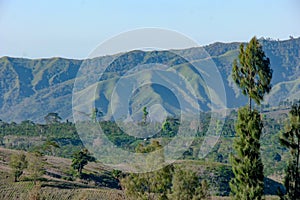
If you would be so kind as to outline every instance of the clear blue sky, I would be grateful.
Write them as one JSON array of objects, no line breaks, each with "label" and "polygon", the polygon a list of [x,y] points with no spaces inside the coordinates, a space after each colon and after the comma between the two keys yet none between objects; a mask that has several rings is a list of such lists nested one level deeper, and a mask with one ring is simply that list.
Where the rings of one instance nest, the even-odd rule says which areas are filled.
[{"label": "clear blue sky", "polygon": [[97,45],[115,35],[129,30],[146,27],[156,27],[174,30],[184,34],[193,39],[201,45],[205,45],[218,41],[224,42],[235,41],[248,41],[253,35],[269,37],[276,39],[288,39],[290,35],[296,37],[300,37],[300,0],[253,0],[249,1],[239,0],[118,0],[89,0],[51,0],[47,1],[25,0],[0,0],[0,56],[28,57],[33,58],[58,56],[72,58],[85,58]]}]

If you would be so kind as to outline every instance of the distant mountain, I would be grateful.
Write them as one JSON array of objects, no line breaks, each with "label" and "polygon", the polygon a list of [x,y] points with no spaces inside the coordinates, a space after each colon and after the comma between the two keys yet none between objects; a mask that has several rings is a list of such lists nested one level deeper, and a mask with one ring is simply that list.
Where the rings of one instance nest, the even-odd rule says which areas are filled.
[{"label": "distant mountain", "polygon": [[[162,115],[175,114],[183,109],[186,113],[195,111],[195,102],[199,104],[202,111],[210,110],[211,102],[208,93],[218,97],[219,92],[205,85],[203,77],[193,68],[193,64],[205,64],[209,57],[197,54],[199,47],[173,51],[131,51],[120,56],[116,55],[100,57],[87,60],[77,60],[60,58],[38,59],[31,59],[4,57],[0,58],[0,119],[7,121],[21,121],[27,119],[41,122],[48,112],[57,112],[64,119],[72,120],[72,102],[78,102],[83,97],[88,105],[94,101],[96,106],[107,119],[111,119],[114,111],[114,116],[125,117],[130,114],[133,120],[141,118],[143,106],[151,109],[152,117],[158,119]],[[265,103],[276,105],[285,100],[300,99],[300,38],[283,41],[260,40],[266,54],[270,58],[273,71],[273,77],[272,82],[273,88],[271,92],[265,99]],[[246,98],[242,96],[232,82],[231,75],[232,62],[237,57],[240,43],[215,43],[204,47],[219,70],[223,80],[227,99],[227,106],[231,108],[246,104]],[[77,73],[80,67],[88,64],[85,73],[92,79],[97,81],[97,83],[82,82],[82,85],[77,84],[75,96],[72,100],[72,95],[75,79],[81,83],[84,77]],[[148,67],[154,64],[164,66],[172,66],[164,73],[156,70],[150,70],[148,74],[138,72],[144,67]],[[130,93],[126,106],[122,97]],[[78,112],[86,105],[76,104]],[[139,88],[134,85],[142,82],[146,84]],[[182,74],[182,83],[176,82]],[[176,78],[172,70],[181,75]],[[176,56],[176,52],[180,53],[184,58]],[[103,72],[102,66],[108,66]],[[188,84],[184,83],[184,78],[188,80]],[[111,94],[116,94],[113,99],[111,99]],[[89,95],[90,91],[97,92]],[[177,93],[172,90],[178,88]],[[134,91],[125,91],[134,88]],[[187,62],[186,57],[192,62]],[[141,66],[137,70],[135,66]],[[85,112],[86,116],[91,114]],[[189,95],[194,91],[194,95]]]}]

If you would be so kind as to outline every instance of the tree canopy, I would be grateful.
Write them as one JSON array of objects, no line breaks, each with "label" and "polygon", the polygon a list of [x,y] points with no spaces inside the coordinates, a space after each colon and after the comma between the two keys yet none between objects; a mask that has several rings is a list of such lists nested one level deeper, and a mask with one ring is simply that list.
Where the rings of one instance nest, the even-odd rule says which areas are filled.
[{"label": "tree canopy", "polygon": [[88,162],[95,162],[96,160],[96,158],[92,156],[90,152],[85,148],[86,149],[83,149],[78,152],[74,153],[71,166],[78,171],[79,176],[81,176],[84,166],[88,164]]},{"label": "tree canopy", "polygon": [[232,77],[234,81],[240,88],[243,94],[248,96],[249,100],[249,107],[251,110],[251,100],[253,99],[256,103],[260,105],[260,103],[263,99],[265,93],[269,93],[271,89],[272,70],[270,67],[270,60],[266,57],[262,47],[256,37],[253,37],[245,49],[244,44],[241,44],[238,59],[234,60],[232,72]]}]

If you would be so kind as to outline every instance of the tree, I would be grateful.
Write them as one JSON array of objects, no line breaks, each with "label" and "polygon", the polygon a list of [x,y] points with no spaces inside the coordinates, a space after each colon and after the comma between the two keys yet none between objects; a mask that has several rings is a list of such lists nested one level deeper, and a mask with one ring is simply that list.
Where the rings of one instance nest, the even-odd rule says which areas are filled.
[{"label": "tree", "polygon": [[121,187],[122,191],[123,189],[121,182],[121,181],[124,176],[123,172],[120,170],[113,169],[112,172],[112,176],[116,179],[117,179],[119,183],[117,184]]},{"label": "tree", "polygon": [[13,154],[10,158],[10,165],[12,169],[12,172],[14,176],[14,182],[17,182],[20,177],[23,173],[23,170],[27,168],[28,164],[28,161],[26,159],[26,155],[22,153],[23,154]]},{"label": "tree", "polygon": [[162,133],[163,135],[161,136],[173,137],[177,134],[179,127],[180,124],[179,119],[174,117],[169,117],[169,115],[163,123],[162,126]]},{"label": "tree", "polygon": [[49,124],[61,123],[60,122],[61,118],[62,119],[58,114],[59,113],[48,113],[44,118],[46,123]]},{"label": "tree", "polygon": [[200,183],[197,176],[195,172],[191,171],[187,171],[180,168],[181,167],[176,167],[175,170],[172,181],[172,193],[171,195],[172,199],[177,200],[191,200],[191,199],[195,200],[199,200],[207,198],[209,195],[208,189],[208,185],[206,180],[204,180]]},{"label": "tree", "polygon": [[[125,190],[127,198],[138,199],[167,199],[167,195],[171,187],[173,169],[173,165],[168,165],[156,171],[152,171],[144,173],[130,173],[121,179],[121,183]],[[162,146],[160,145],[158,141],[152,141],[152,143],[147,145],[143,145],[141,144],[136,148],[136,152],[141,153],[148,153],[157,150],[162,150]],[[151,164],[159,162],[163,162],[163,158],[153,158],[151,157],[148,161],[150,166]],[[156,156],[160,156],[157,153]]]},{"label": "tree", "polygon": [[85,148],[85,149],[79,151],[75,153],[74,153],[71,166],[73,167],[73,169],[77,170],[80,177],[82,175],[82,171],[84,167],[84,166],[88,164],[88,162],[95,162],[96,160],[96,158],[92,156],[90,152]]},{"label": "tree", "polygon": [[53,157],[55,155],[54,148],[60,148],[59,144],[55,141],[53,140],[48,140],[42,145],[41,149],[45,152],[50,152]]},{"label": "tree", "polygon": [[44,159],[41,153],[39,152],[35,152],[30,154],[28,166],[28,171],[30,172],[32,179],[33,177],[34,185],[37,185],[37,181],[40,177],[44,175],[45,171],[44,166]]},{"label": "tree", "polygon": [[270,67],[270,60],[266,57],[261,45],[255,37],[253,37],[245,49],[243,44],[240,45],[240,50],[238,58],[239,62],[235,59],[233,64],[232,75],[233,80],[242,91],[244,95],[248,96],[249,102],[249,107],[240,108],[238,112],[238,119],[235,127],[236,133],[236,137],[234,141],[234,148],[236,152],[236,155],[231,157],[232,166],[234,177],[230,182],[231,192],[235,199],[261,199],[263,194],[264,179],[263,172],[263,166],[260,153],[260,142],[259,142],[263,127],[258,110],[252,110],[252,98],[259,106],[265,94],[271,90],[272,71]]},{"label": "tree", "polygon": [[143,107],[143,124],[145,125],[147,121],[147,119],[149,112],[147,111],[147,107]]},{"label": "tree", "polygon": [[270,84],[272,77],[272,71],[270,67],[270,60],[266,57],[261,45],[258,41],[256,37],[253,37],[250,42],[245,49],[243,44],[240,45],[239,62],[235,59],[233,65],[232,73],[232,77],[235,82],[240,88],[243,94],[248,96],[249,102],[249,108],[251,111],[251,102],[252,98],[259,106],[262,100],[265,93],[269,93],[271,89],[271,84]]},{"label": "tree", "polygon": [[130,199],[167,199],[167,195],[169,192],[171,187],[172,175],[173,166],[171,165],[170,165],[156,171],[149,172],[143,173],[131,173],[126,176],[122,179],[121,178],[121,183],[126,193],[126,197]]},{"label": "tree", "polygon": [[258,111],[250,111],[246,106],[238,110],[238,117],[235,128],[236,130],[236,137],[234,141],[234,148],[236,152],[236,156],[231,156],[232,168],[234,174],[234,178],[230,181],[231,193],[234,197],[234,199],[241,200],[239,199],[250,200],[257,200],[262,199],[264,182],[263,181],[264,177],[263,172],[263,166],[260,153],[260,138],[262,129],[262,125]]},{"label": "tree", "polygon": [[280,137],[280,142],[283,146],[288,148],[290,151],[291,157],[288,163],[288,165],[286,171],[285,182],[284,182],[286,190],[286,194],[285,199],[300,199],[300,168],[299,164],[300,156],[300,103],[295,103],[290,111],[290,123],[286,126],[286,130]]},{"label": "tree", "polygon": [[97,108],[93,108],[92,110],[91,117],[91,121],[93,122],[97,122],[98,119],[103,116],[103,112],[102,112],[98,109]]}]

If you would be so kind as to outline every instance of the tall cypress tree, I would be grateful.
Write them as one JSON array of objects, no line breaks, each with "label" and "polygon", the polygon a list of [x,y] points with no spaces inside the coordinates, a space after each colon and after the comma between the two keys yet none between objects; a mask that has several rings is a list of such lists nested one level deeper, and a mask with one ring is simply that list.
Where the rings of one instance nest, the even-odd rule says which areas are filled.
[{"label": "tall cypress tree", "polygon": [[256,110],[252,111],[245,107],[238,110],[238,118],[235,129],[236,129],[236,138],[234,142],[234,147],[237,154],[231,158],[232,166],[234,177],[230,182],[231,192],[235,199],[240,200],[248,200],[261,199],[263,192],[263,178],[264,180],[263,171],[263,166],[260,153],[260,141],[259,143],[262,128],[262,124],[260,120],[260,115]]},{"label": "tall cypress tree", "polygon": [[285,199],[300,199],[300,144],[300,103],[298,103],[293,105],[291,110],[290,113],[290,123],[287,125],[286,130],[280,137],[280,141],[282,145],[286,147],[290,150],[291,156],[286,171],[286,175],[284,183],[286,188],[286,195]]},{"label": "tall cypress tree", "polygon": [[264,179],[263,172],[263,166],[260,153],[260,142],[259,142],[262,130],[262,125],[259,113],[257,110],[252,110],[252,99],[258,104],[263,100],[264,94],[269,92],[271,89],[272,70],[270,68],[270,60],[265,55],[261,45],[255,37],[253,37],[245,49],[243,43],[240,47],[239,60],[234,60],[232,72],[232,77],[235,82],[241,89],[243,94],[248,96],[249,100],[249,107],[240,108],[238,112],[238,119],[235,126],[236,136],[234,143],[234,147],[236,152],[236,156],[231,156],[232,167],[234,176],[230,183],[231,190],[231,194],[236,199],[251,200],[255,199],[260,200],[263,194]]}]

